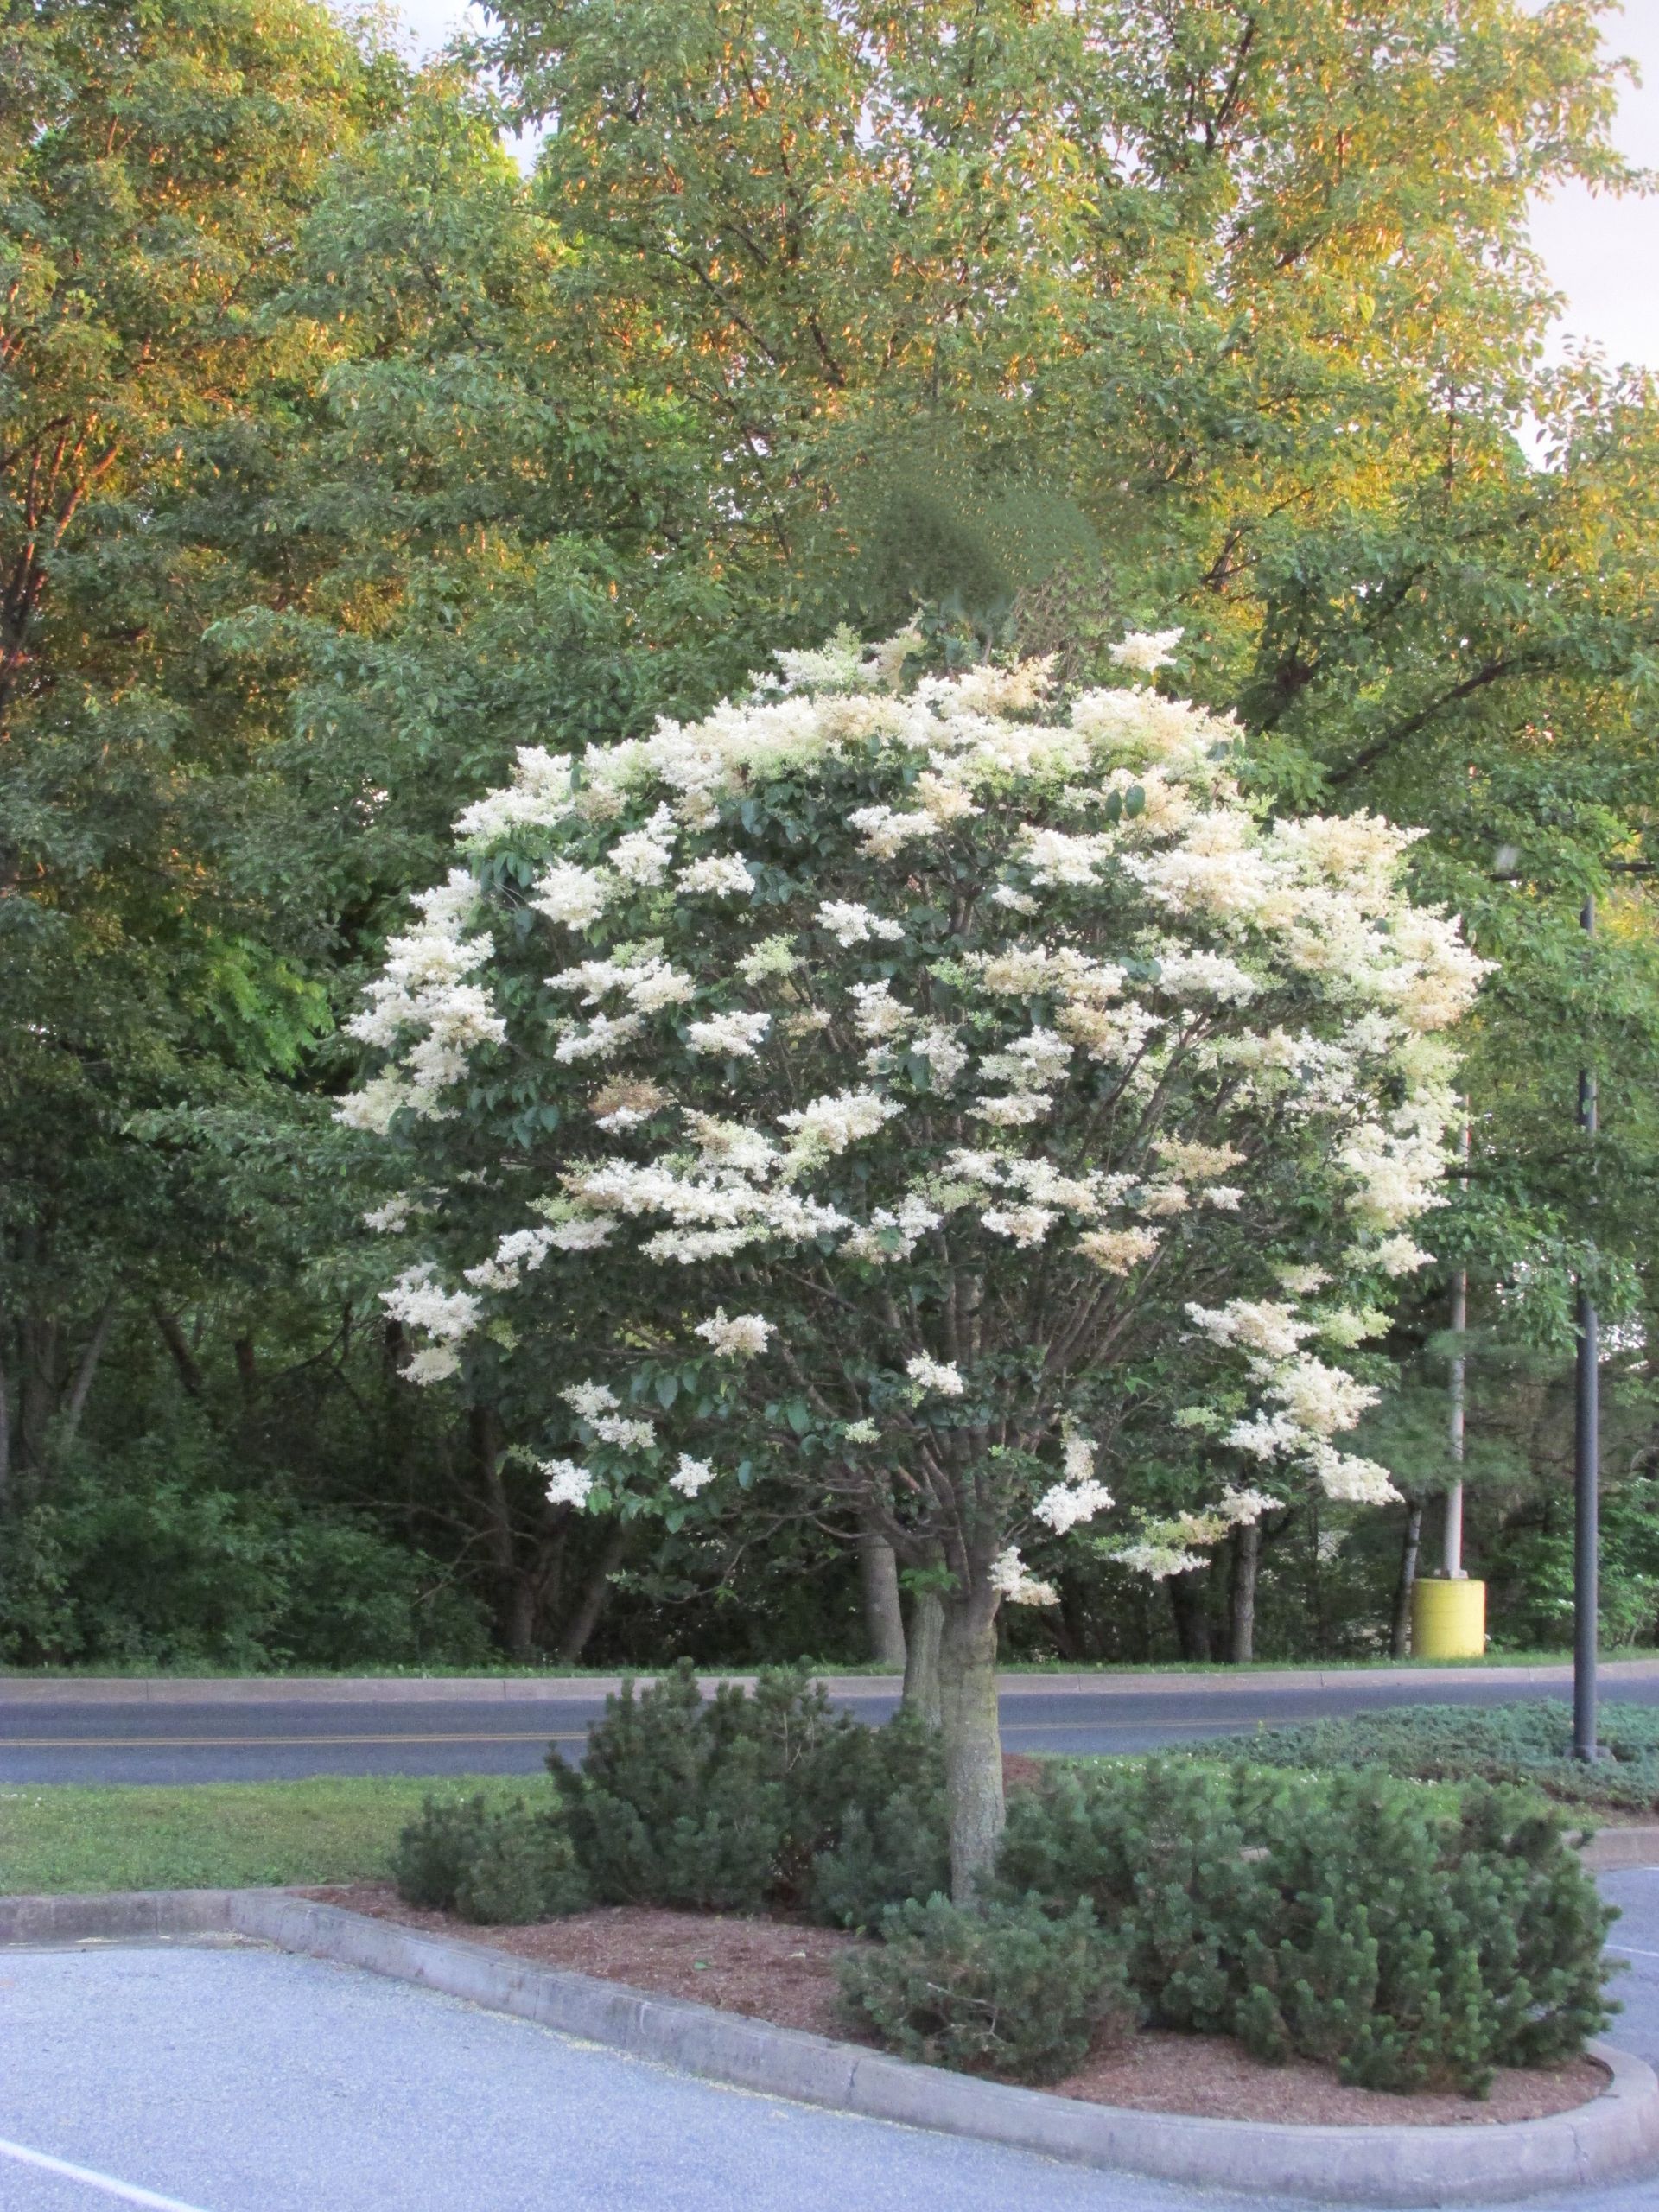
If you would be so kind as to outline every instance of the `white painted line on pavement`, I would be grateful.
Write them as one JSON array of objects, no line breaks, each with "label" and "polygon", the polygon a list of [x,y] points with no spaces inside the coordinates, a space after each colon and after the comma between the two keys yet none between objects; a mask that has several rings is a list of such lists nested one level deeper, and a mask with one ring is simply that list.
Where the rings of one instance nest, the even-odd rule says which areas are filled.
[{"label": "white painted line on pavement", "polygon": [[90,2187],[124,2202],[149,2209],[150,2212],[201,2212],[198,2208],[86,2168],[0,2139],[0,2156]]}]

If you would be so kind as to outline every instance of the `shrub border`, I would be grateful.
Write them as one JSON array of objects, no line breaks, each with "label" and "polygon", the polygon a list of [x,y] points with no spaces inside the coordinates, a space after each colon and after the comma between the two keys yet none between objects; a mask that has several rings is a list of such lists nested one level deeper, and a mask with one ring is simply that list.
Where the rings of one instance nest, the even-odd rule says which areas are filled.
[{"label": "shrub border", "polygon": [[920,2066],[855,2046],[521,1959],[481,1944],[433,1935],[276,1890],[254,1888],[0,1897],[0,1947],[62,1948],[86,1942],[153,1942],[230,1935],[388,1976],[729,2085],[859,2115],[992,2141],[1084,2164],[1187,2183],[1382,2208],[1478,2203],[1626,2181],[1659,2166],[1659,2080],[1646,2063],[1601,2043],[1590,2048],[1611,2077],[1603,2094],[1565,2114],[1503,2125],[1325,2126],[1219,2120],[1098,2106]]}]

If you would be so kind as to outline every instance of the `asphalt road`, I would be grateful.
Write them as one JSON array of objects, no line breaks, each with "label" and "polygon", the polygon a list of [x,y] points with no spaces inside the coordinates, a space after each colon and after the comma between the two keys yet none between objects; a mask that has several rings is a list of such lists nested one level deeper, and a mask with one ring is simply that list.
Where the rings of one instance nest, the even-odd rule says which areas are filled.
[{"label": "asphalt road", "polygon": [[[410,1698],[406,1683],[396,1700],[135,1703],[8,1700],[0,1685],[0,1783],[167,1783],[292,1778],[317,1774],[527,1774],[539,1770],[550,1741],[566,1758],[579,1759],[588,1729],[603,1708],[602,1693],[572,1682],[568,1694],[503,1701]],[[1007,1751],[1059,1753],[1133,1752],[1228,1732],[1414,1702],[1495,1703],[1565,1692],[1527,1684],[1442,1681],[1430,1676],[1355,1675],[1319,1684],[1211,1687],[1169,1677],[1155,1689],[1112,1681],[1080,1691],[1009,1685],[1001,1696],[1003,1740]],[[1607,1681],[1605,1699],[1659,1704],[1659,1680]],[[894,1709],[894,1694],[886,1688],[845,1700],[861,1717],[878,1721]]]},{"label": "asphalt road", "polygon": [[[0,2201],[6,2212],[91,2212],[116,2202],[168,2212],[1293,2212],[1281,2199],[1206,2192],[1069,2166],[1015,2151],[811,2108],[721,2087],[354,1969],[256,1948],[102,1948],[0,1954]],[[1630,1960],[1615,2040],[1651,2061],[1659,2058],[1659,1869],[1604,1876],[1604,1891],[1626,1912],[1614,1932]],[[1529,2201],[1535,2212],[1652,2212],[1650,2181]]]}]

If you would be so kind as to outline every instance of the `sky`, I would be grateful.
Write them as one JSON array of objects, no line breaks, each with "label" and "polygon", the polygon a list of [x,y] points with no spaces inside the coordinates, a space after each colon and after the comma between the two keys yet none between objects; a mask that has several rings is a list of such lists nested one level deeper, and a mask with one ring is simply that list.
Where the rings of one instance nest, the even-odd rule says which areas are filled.
[{"label": "sky", "polygon": [[[1577,340],[1599,344],[1612,361],[1638,363],[1659,370],[1659,197],[1612,199],[1574,188],[1535,207],[1532,234],[1566,307],[1555,327],[1552,351],[1560,356]],[[1622,151],[1637,163],[1659,170],[1659,0],[1627,0],[1624,14],[1611,17],[1605,36],[1610,51],[1635,59],[1645,83],[1624,90],[1615,136]],[[402,0],[400,11],[418,52],[432,53],[469,17],[481,29],[481,19],[461,0]]]}]

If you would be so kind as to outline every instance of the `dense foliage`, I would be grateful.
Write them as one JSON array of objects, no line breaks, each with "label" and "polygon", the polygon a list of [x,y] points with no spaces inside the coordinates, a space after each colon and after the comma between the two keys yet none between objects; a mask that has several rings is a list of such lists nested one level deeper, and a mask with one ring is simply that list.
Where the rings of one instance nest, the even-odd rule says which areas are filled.
[{"label": "dense foliage", "polygon": [[944,1878],[940,1751],[930,1731],[903,1714],[875,1732],[831,1709],[825,1692],[797,1670],[764,1670],[752,1697],[729,1686],[705,1701],[689,1662],[639,1694],[628,1682],[590,1735],[580,1770],[550,1761],[577,1855],[599,1899],[752,1911],[764,1905],[804,1909],[842,1925],[868,1924],[887,1904],[937,1888]]},{"label": "dense foliage", "polygon": [[1483,2094],[1495,2065],[1541,2063],[1573,2053],[1607,2021],[1602,1940],[1610,1914],[1566,1839],[1564,1821],[1529,1792],[1471,1784],[1447,1802],[1416,1783],[1370,1770],[1319,1776],[1158,1760],[1139,1767],[1059,1765],[1014,1799],[997,1873],[1012,1894],[1035,1893],[1064,1913],[1083,1897],[1124,1947],[1128,1981],[1164,2025],[1233,2034],[1271,2061],[1297,2054],[1336,2063],[1345,2079],[1377,2088],[1452,2085]]},{"label": "dense foliage", "polygon": [[[327,1114],[355,1058],[340,1029],[412,887],[442,879],[449,821],[508,775],[518,747],[611,744],[709,710],[770,652],[917,618],[938,666],[1006,647],[1054,654],[1067,696],[1112,680],[1106,649],[1135,623],[1182,625],[1181,687],[1241,721],[1240,778],[1286,815],[1370,810],[1429,830],[1409,856],[1416,896],[1449,899],[1497,971],[1465,1046],[1474,1138],[1467,1192],[1424,1228],[1434,1259],[1368,1357],[1387,1392],[1357,1440],[1405,1498],[1368,1516],[1308,1489],[1154,1589],[1088,1539],[1026,1550],[1061,1603],[1004,1624],[1014,1648],[1079,1658],[1381,1650],[1444,1481],[1445,1270],[1469,1264],[1470,1566],[1488,1571],[1499,1638],[1556,1641],[1564,1625],[1570,1295],[1586,1277],[1621,1322],[1609,1352],[1610,1634],[1650,1637],[1659,1611],[1649,1529],[1656,987],[1649,911],[1656,410],[1644,379],[1540,353],[1550,301],[1525,242],[1529,195],[1573,176],[1618,183],[1596,6],[1197,1],[821,10],[788,0],[507,0],[485,54],[416,76],[315,4],[34,0],[6,15],[0,169],[0,1655],[13,1663],[352,1664],[516,1657],[849,1656],[869,1649],[856,1567],[808,1522],[739,1542],[689,1522],[595,1522],[548,1501],[481,1370],[417,1398],[362,1217],[392,1187]],[[1190,1432],[1151,1427],[1109,1482],[1122,1511],[1167,1524],[1204,1486]],[[495,143],[500,110],[558,121],[526,178]],[[1578,1065],[1600,1070],[1604,1134],[1592,1147],[1571,1130]]]},{"label": "dense foliage", "polygon": [[843,2000],[855,2022],[874,2029],[884,2043],[911,2060],[1038,2083],[1073,2074],[1091,2049],[1109,2048],[1135,2027],[1137,2008],[1126,1983],[1120,1955],[1101,1929],[1087,1899],[1063,1917],[1049,1915],[1036,1900],[963,1908],[937,1894],[888,1909],[879,1948],[847,1955],[838,1967]]}]

